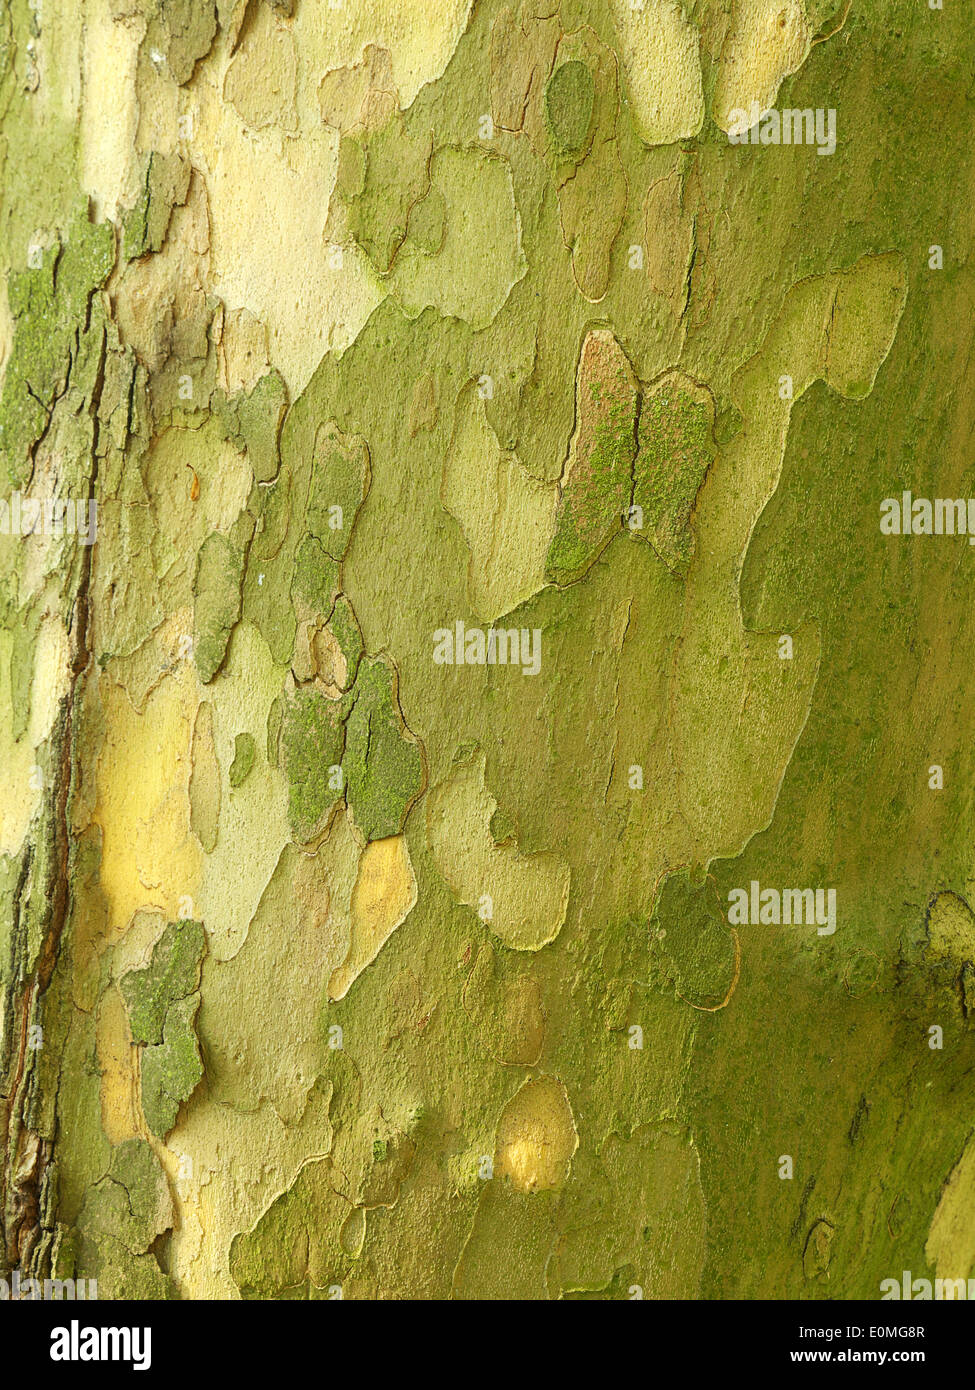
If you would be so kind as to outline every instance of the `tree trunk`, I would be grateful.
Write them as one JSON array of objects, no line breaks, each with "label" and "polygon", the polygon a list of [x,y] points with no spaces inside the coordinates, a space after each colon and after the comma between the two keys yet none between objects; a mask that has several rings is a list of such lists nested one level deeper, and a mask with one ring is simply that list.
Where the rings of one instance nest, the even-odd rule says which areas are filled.
[{"label": "tree trunk", "polygon": [[879,1298],[887,1278],[967,1279],[975,1262],[975,1151],[967,1079],[975,1062],[975,937],[969,677],[972,399],[972,37],[962,5],[865,0],[531,0],[104,0],[0,2],[3,307],[0,415],[0,945],[3,1277],[95,1281],[100,1298]]}]

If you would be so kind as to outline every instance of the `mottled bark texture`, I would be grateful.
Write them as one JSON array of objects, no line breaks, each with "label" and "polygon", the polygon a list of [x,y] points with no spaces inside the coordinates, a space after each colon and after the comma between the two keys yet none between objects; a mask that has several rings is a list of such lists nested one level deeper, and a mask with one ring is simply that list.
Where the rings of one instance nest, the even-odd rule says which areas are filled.
[{"label": "mottled bark texture", "polygon": [[975,1262],[975,944],[971,719],[974,554],[962,533],[971,483],[975,42],[963,0],[364,0],[0,0],[0,474],[0,1096],[3,1118],[0,1273],[93,1279],[104,1298],[877,1298],[885,1278],[967,1279]]}]

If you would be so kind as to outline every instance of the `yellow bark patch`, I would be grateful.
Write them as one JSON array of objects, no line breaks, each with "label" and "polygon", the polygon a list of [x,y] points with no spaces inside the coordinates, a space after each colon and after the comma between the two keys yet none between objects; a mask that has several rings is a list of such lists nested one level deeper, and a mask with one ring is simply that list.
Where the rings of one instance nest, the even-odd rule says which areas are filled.
[{"label": "yellow bark patch", "polygon": [[925,1249],[928,1262],[936,1267],[937,1278],[966,1280],[975,1263],[975,1228],[972,1223],[971,1215],[975,1201],[975,1142],[969,1141],[960,1159],[952,1171],[944,1188],[930,1227]]},{"label": "yellow bark patch", "polygon": [[802,0],[779,0],[778,4],[763,0],[737,0],[733,24],[721,55],[714,99],[714,118],[720,128],[728,132],[733,123],[731,114],[735,109],[749,111],[754,101],[762,115],[774,105],[783,79],[801,66],[809,54],[811,38]]},{"label": "yellow bark patch", "polygon": [[363,852],[351,904],[351,941],[348,955],[342,966],[332,974],[329,984],[329,996],[335,1000],[342,999],[356,979],[375,958],[391,934],[404,920],[416,902],[417,890],[405,836],[395,836],[370,843]]},{"label": "yellow bark patch", "polygon": [[567,1179],[571,1159],[579,1143],[570,1104],[564,1087],[556,1077],[542,1076],[527,1083],[507,1104],[499,1122],[494,1175],[508,1178],[518,1191],[529,1193],[558,1187]]},{"label": "yellow bark patch", "polygon": [[672,0],[653,0],[641,9],[635,9],[630,0],[613,0],[612,8],[620,41],[620,48],[632,118],[639,137],[650,145],[668,144],[698,134],[703,123],[704,107],[699,50],[700,40],[697,30],[687,19],[681,6]]},{"label": "yellow bark patch", "polygon": [[960,966],[975,958],[975,918],[966,903],[954,893],[943,892],[938,894],[930,908],[928,918],[929,949],[936,958],[955,962]]},{"label": "yellow bark patch", "polygon": [[132,1040],[125,1005],[118,988],[114,985],[106,991],[99,1005],[96,1026],[97,1055],[101,1074],[101,1114],[104,1133],[113,1146],[129,1139],[146,1137],[139,1096],[139,1077],[136,1053]]},{"label": "yellow bark patch", "polygon": [[101,828],[103,839],[101,882],[110,904],[110,934],[117,938],[137,909],[157,909],[172,919],[193,914],[193,898],[199,883],[202,852],[190,828],[189,780],[191,768],[190,747],[199,699],[195,673],[188,664],[166,679],[149,695],[143,714],[137,713],[122,690],[105,678],[100,691],[105,714],[106,734],[98,765],[98,797],[92,821]]}]

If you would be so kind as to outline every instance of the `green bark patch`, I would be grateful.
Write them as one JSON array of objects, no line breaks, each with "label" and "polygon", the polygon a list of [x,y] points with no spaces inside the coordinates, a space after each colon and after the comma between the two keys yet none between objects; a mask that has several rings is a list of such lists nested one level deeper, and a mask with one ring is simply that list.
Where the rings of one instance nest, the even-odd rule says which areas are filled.
[{"label": "green bark patch", "polygon": [[292,590],[293,599],[303,603],[326,619],[331,615],[339,585],[339,563],[329,556],[322,544],[315,536],[308,535],[302,541],[296,554]]},{"label": "green bark patch", "polygon": [[170,924],[154,947],[150,965],[123,976],[120,987],[128,1008],[133,1040],[145,1044],[158,1044],[162,1039],[166,1015],[172,1003],[193,993],[199,986],[200,968],[205,948],[204,930],[201,923],[187,919]]},{"label": "green bark patch", "polygon": [[341,1228],[354,1208],[335,1189],[341,1179],[326,1159],[306,1166],[292,1186],[274,1201],[250,1231],[236,1236],[230,1248],[230,1272],[245,1299],[328,1299],[332,1288],[340,1285],[351,1262],[342,1245]]},{"label": "green bark patch", "polygon": [[113,1148],[108,1173],[88,1190],[79,1222],[83,1234],[94,1239],[101,1235],[110,1235],[134,1256],[145,1253],[155,1239],[172,1225],[173,1207],[165,1174],[150,1145],[142,1139],[130,1139]]},{"label": "green bark patch", "polygon": [[100,1298],[166,1299],[171,1295],[170,1284],[151,1250],[154,1241],[172,1227],[174,1219],[173,1205],[166,1176],[150,1145],[142,1139],[128,1139],[112,1149],[108,1173],[88,1189],[78,1219],[74,1272],[86,1278],[97,1280]]},{"label": "green bark patch", "polygon": [[638,384],[626,356],[611,332],[598,329],[587,336],[580,359],[577,389],[577,425],[564,475],[555,533],[546,560],[546,578],[563,586],[583,576],[620,528],[632,491],[632,469],[637,450],[636,428],[639,403]]},{"label": "green bark patch", "polygon": [[259,629],[277,663],[286,664],[291,658],[297,624],[291,599],[297,537],[290,534],[295,485],[291,470],[284,467],[275,482],[267,488],[256,489],[257,497],[254,506],[258,523],[253,542],[249,550],[242,611]]},{"label": "green bark patch", "polygon": [[167,1011],[161,1045],[147,1047],[142,1056],[142,1100],[145,1117],[150,1130],[163,1139],[175,1124],[180,1104],[191,1095],[204,1073],[195,1027],[196,1016],[200,1006],[200,994],[197,992],[185,998],[176,1000]]},{"label": "green bark patch", "polygon": [[483,149],[442,147],[435,152],[430,163],[431,190],[424,201],[430,204],[428,212],[417,209],[416,235],[411,235],[399,254],[389,280],[392,294],[411,319],[417,318],[432,304],[442,315],[461,318],[477,331],[491,324],[528,268],[521,241],[521,224],[511,168],[507,161]]},{"label": "green bark patch", "polygon": [[368,490],[370,475],[368,450],[363,440],[346,438],[331,424],[319,432],[305,521],[309,532],[318,539],[332,560],[340,561],[348,548],[353,523]]},{"label": "green bark patch", "polygon": [[217,11],[213,0],[154,0],[142,0],[141,8],[146,12],[149,22],[142,48],[142,56],[156,68],[158,61],[153,55],[161,54],[172,78],[178,85],[184,85],[192,76],[197,62],[208,54],[217,32]]},{"label": "green bark patch", "polygon": [[585,141],[592,119],[595,96],[595,86],[591,70],[585,62],[573,59],[560,65],[549,80],[545,92],[545,112],[553,138],[560,153],[571,154],[579,150]]},{"label": "green bark patch", "polygon": [[[397,112],[383,128],[363,136],[350,136],[343,139],[340,155],[339,191],[350,198],[348,204],[339,206],[349,232],[381,273],[388,273],[406,236],[411,207],[427,193],[432,142],[429,132],[410,134],[402,113]],[[340,240],[342,228],[330,221],[331,235]]]},{"label": "green bark patch", "polygon": [[215,393],[214,408],[223,423],[225,438],[230,439],[241,449],[246,449],[256,483],[268,483],[276,477],[280,466],[280,434],[288,403],[287,387],[277,370],[272,370],[262,375],[249,392],[241,392],[228,399],[220,392]]},{"label": "green bark patch", "polygon": [[323,816],[343,794],[341,786],[329,784],[342,780],[329,773],[329,769],[341,765],[346,736],[343,721],[344,706],[328,700],[315,690],[300,690],[284,705],[280,737],[283,762],[289,790],[289,819],[296,836],[306,840],[319,824]]},{"label": "green bark patch", "polygon": [[195,1032],[195,1017],[200,1004],[199,986],[202,962],[205,951],[205,934],[201,922],[183,920],[170,924],[154,948],[150,965],[125,975],[119,985],[128,1009],[133,1040],[145,1047],[142,1056],[142,1099],[146,1120],[152,1132],[161,1138],[172,1128],[181,1102],[189,1097],[204,1073]]},{"label": "green bark patch", "polygon": [[411,212],[409,222],[409,236],[419,249],[429,255],[436,255],[442,247],[446,231],[447,213],[446,199],[439,189],[432,187],[425,197],[415,205]]},{"label": "green bark patch", "polygon": [[225,657],[231,631],[241,615],[241,589],[244,567],[244,554],[230,538],[214,531],[203,543],[198,554],[194,590],[195,635],[194,654],[201,680],[207,684],[220,668]]},{"label": "green bark patch", "polygon": [[66,391],[73,363],[86,332],[90,295],[106,281],[115,260],[115,233],[111,223],[91,224],[86,201],[79,205],[64,238],[47,247],[29,247],[27,269],[10,273],[8,283],[9,307],[16,325],[10,358],[6,368],[0,405],[0,461],[13,487],[23,486],[29,475],[29,453],[44,430],[57,398]]},{"label": "green bark patch", "polygon": [[351,688],[355,680],[364,650],[362,635],[351,604],[344,595],[339,595],[332,613],[329,625],[338,643],[346,664],[345,690]]},{"label": "green bark patch", "polygon": [[697,880],[688,869],[680,869],[667,876],[662,886],[651,922],[651,937],[658,949],[650,968],[657,966],[683,1000],[701,1009],[717,1008],[727,996],[737,974],[737,950],[734,938],[725,920],[712,878]]},{"label": "green bark patch", "polygon": [[229,775],[230,784],[232,788],[237,788],[245,782],[253,767],[256,750],[255,740],[250,733],[244,732],[236,735],[234,758],[230,768]]},{"label": "green bark patch", "polygon": [[123,216],[122,239],[122,255],[129,260],[160,251],[166,238],[174,206],[185,202],[189,188],[191,165],[177,153],[166,155],[154,150],[150,155],[146,165],[145,182],[134,207]]},{"label": "green bark patch", "polygon": [[423,783],[423,766],[418,744],[406,737],[391,670],[379,658],[362,662],[353,695],[354,704],[349,718],[344,766],[349,800],[357,825],[367,840],[376,840],[400,833],[409,806],[421,791]]},{"label": "green bark patch", "polygon": [[[562,38],[557,52],[561,60],[541,99],[545,115],[538,117],[546,136],[544,152],[557,188],[563,242],[572,252],[572,277],[579,292],[590,302],[602,301],[611,283],[611,253],[627,213],[628,187],[621,146],[616,137],[620,105],[617,54],[600,40],[588,22]],[[530,99],[528,121],[534,126]],[[579,68],[589,75],[589,83]]]},{"label": "green bark patch", "polygon": [[642,532],[671,571],[684,572],[693,557],[694,539],[690,524],[695,500],[716,453],[712,432],[713,408],[710,394],[679,372],[672,372],[653,385],[643,398],[639,429],[639,452],[636,459],[633,506],[642,509]]}]

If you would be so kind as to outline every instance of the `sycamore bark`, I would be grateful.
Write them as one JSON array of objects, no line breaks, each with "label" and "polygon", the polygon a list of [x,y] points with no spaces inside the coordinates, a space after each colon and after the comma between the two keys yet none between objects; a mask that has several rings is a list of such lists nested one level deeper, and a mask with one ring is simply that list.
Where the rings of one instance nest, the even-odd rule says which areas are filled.
[{"label": "sycamore bark", "polygon": [[[436,6],[386,0],[0,0],[0,1215],[0,1276],[96,1279],[101,1298],[877,1298],[885,1278],[967,1279],[975,1263],[971,1097],[975,1003],[969,649],[975,634],[965,536],[880,525],[896,498],[968,498],[973,193],[967,161],[975,48],[962,3],[905,7],[890,0],[448,0]],[[820,889],[834,925],[783,914]]]}]

